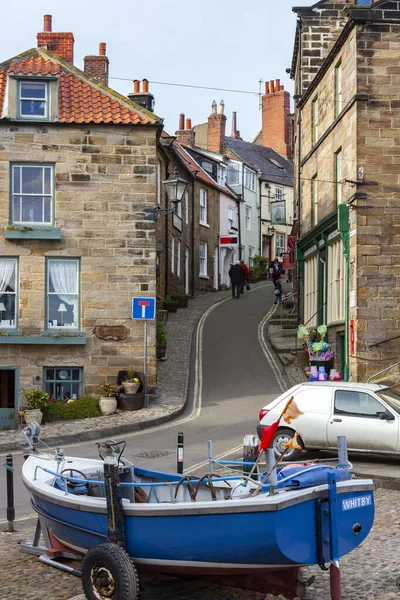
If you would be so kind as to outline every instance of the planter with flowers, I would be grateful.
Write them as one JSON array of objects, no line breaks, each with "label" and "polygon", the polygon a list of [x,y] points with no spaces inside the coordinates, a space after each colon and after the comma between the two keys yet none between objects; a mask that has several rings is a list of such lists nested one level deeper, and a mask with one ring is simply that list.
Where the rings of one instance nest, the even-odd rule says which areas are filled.
[{"label": "planter with flowers", "polygon": [[140,386],[140,380],[136,377],[134,377],[134,373],[132,370],[128,370],[126,378],[122,382],[122,387],[125,393],[136,393]]},{"label": "planter with flowers", "polygon": [[46,407],[50,400],[50,396],[48,393],[44,392],[38,388],[23,388],[22,391],[26,401],[27,408],[24,409],[23,414],[26,423],[28,424],[34,422],[41,424],[43,416],[43,411]]},{"label": "planter with flowers", "polygon": [[114,413],[117,407],[117,402],[116,395],[119,391],[120,387],[112,383],[106,381],[96,386],[96,393],[100,394],[99,407],[102,415],[109,415]]}]

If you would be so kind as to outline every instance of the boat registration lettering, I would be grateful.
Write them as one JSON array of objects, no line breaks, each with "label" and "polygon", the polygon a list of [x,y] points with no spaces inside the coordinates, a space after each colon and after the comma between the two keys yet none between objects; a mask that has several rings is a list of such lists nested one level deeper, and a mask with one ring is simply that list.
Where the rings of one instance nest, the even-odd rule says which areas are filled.
[{"label": "boat registration lettering", "polygon": [[372,504],[372,496],[370,495],[366,495],[368,496],[363,496],[355,498],[351,498],[343,500],[342,501],[342,507],[343,511],[345,511],[354,509],[366,506],[371,506]]}]

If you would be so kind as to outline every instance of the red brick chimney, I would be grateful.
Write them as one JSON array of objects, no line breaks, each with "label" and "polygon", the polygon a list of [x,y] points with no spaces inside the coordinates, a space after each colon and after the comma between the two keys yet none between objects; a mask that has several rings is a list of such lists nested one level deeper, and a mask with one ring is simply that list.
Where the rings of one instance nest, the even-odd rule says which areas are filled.
[{"label": "red brick chimney", "polygon": [[175,133],[178,142],[179,142],[183,145],[193,147],[194,145],[194,132],[192,128],[191,119],[187,118],[185,122],[185,114],[181,112],[179,120],[179,129]]},{"label": "red brick chimney", "polygon": [[213,100],[212,108],[212,112],[208,119],[207,142],[207,150],[222,154],[224,145],[226,124],[226,117],[224,114],[224,102],[221,101],[217,109],[217,104]]},{"label": "red brick chimney", "polygon": [[109,67],[109,60],[106,55],[106,43],[99,43],[99,55],[90,55],[84,57],[84,71],[86,75],[96,78],[98,81],[108,87]]},{"label": "red brick chimney", "polygon": [[44,15],[44,31],[37,34],[37,43],[38,47],[45,47],[50,51],[72,64],[74,60],[74,38],[73,34],[69,32],[59,33],[52,32],[52,15]]},{"label": "red brick chimney", "polygon": [[290,109],[290,92],[284,91],[284,87],[280,83],[280,79],[274,81],[266,82],[265,87],[265,94],[262,98],[262,145],[271,148],[285,157],[292,158],[290,139],[289,119]]}]

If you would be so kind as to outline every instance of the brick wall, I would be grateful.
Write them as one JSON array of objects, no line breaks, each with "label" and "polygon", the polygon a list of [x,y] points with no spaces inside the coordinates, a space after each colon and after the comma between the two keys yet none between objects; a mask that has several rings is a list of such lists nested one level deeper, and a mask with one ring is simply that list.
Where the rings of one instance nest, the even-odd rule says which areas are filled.
[{"label": "brick wall", "polygon": [[270,84],[266,81],[266,92],[262,99],[262,129],[261,144],[274,150],[287,158],[291,158],[291,148],[289,136],[290,93],[286,92],[277,79],[276,87],[274,81]]},{"label": "brick wall", "polygon": [[50,51],[73,65],[74,59],[74,38],[73,34],[69,32],[62,33],[50,32],[41,32],[37,34],[37,43],[38,47],[45,47]]},{"label": "brick wall", "polygon": [[207,144],[207,150],[214,152],[221,154],[223,150],[224,141],[225,137],[226,121],[226,115],[217,113],[219,114],[211,114],[208,119]]},{"label": "brick wall", "polygon": [[108,87],[109,69],[109,60],[106,55],[106,43],[100,43],[99,48],[99,55],[90,55],[84,57],[84,70],[85,74],[95,78],[99,82]]},{"label": "brick wall", "polygon": [[[20,366],[21,387],[36,385],[41,381],[43,366],[78,366],[84,369],[85,392],[91,393],[97,383],[107,379],[115,382],[118,370],[130,368],[143,371],[143,325],[131,320],[131,303],[134,296],[156,296],[156,246],[155,223],[143,220],[143,207],[155,207],[156,128],[133,126],[59,126],[46,123],[45,127],[0,123],[0,229],[9,224],[10,161],[55,163],[55,226],[61,228],[62,241],[39,240],[11,241],[0,235],[0,255],[19,257],[19,326],[24,334],[39,335],[44,328],[45,308],[45,257],[75,257],[81,260],[81,324],[88,341],[85,346],[45,345],[34,346],[13,344],[1,346],[2,366]],[[93,329],[98,325],[125,325],[128,334],[123,341],[104,341],[93,335]],[[154,327],[150,324],[148,329],[149,355],[149,384],[155,385],[155,342]]]}]

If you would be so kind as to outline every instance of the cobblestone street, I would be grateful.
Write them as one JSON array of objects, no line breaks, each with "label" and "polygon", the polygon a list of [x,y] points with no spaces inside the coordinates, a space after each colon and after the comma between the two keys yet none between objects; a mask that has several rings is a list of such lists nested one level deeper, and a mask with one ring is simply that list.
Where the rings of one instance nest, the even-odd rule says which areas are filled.
[{"label": "cobblestone street", "polygon": [[[376,517],[372,532],[361,546],[341,561],[342,573],[343,600],[399,600],[399,591],[395,583],[400,574],[399,555],[400,519],[400,491],[378,489],[375,494],[376,504]],[[75,596],[83,600],[80,579],[69,575],[40,563],[37,558],[20,552],[20,540],[32,539],[34,528],[34,522],[16,522],[16,532],[12,534],[1,532],[0,543],[0,558],[2,565],[2,572],[0,576],[0,600],[69,600]],[[171,600],[263,600],[266,595],[215,586],[202,586],[194,590],[162,597]],[[316,576],[315,582],[307,591],[307,600],[330,600],[329,575],[316,567],[304,569],[305,580],[312,575]]]}]

